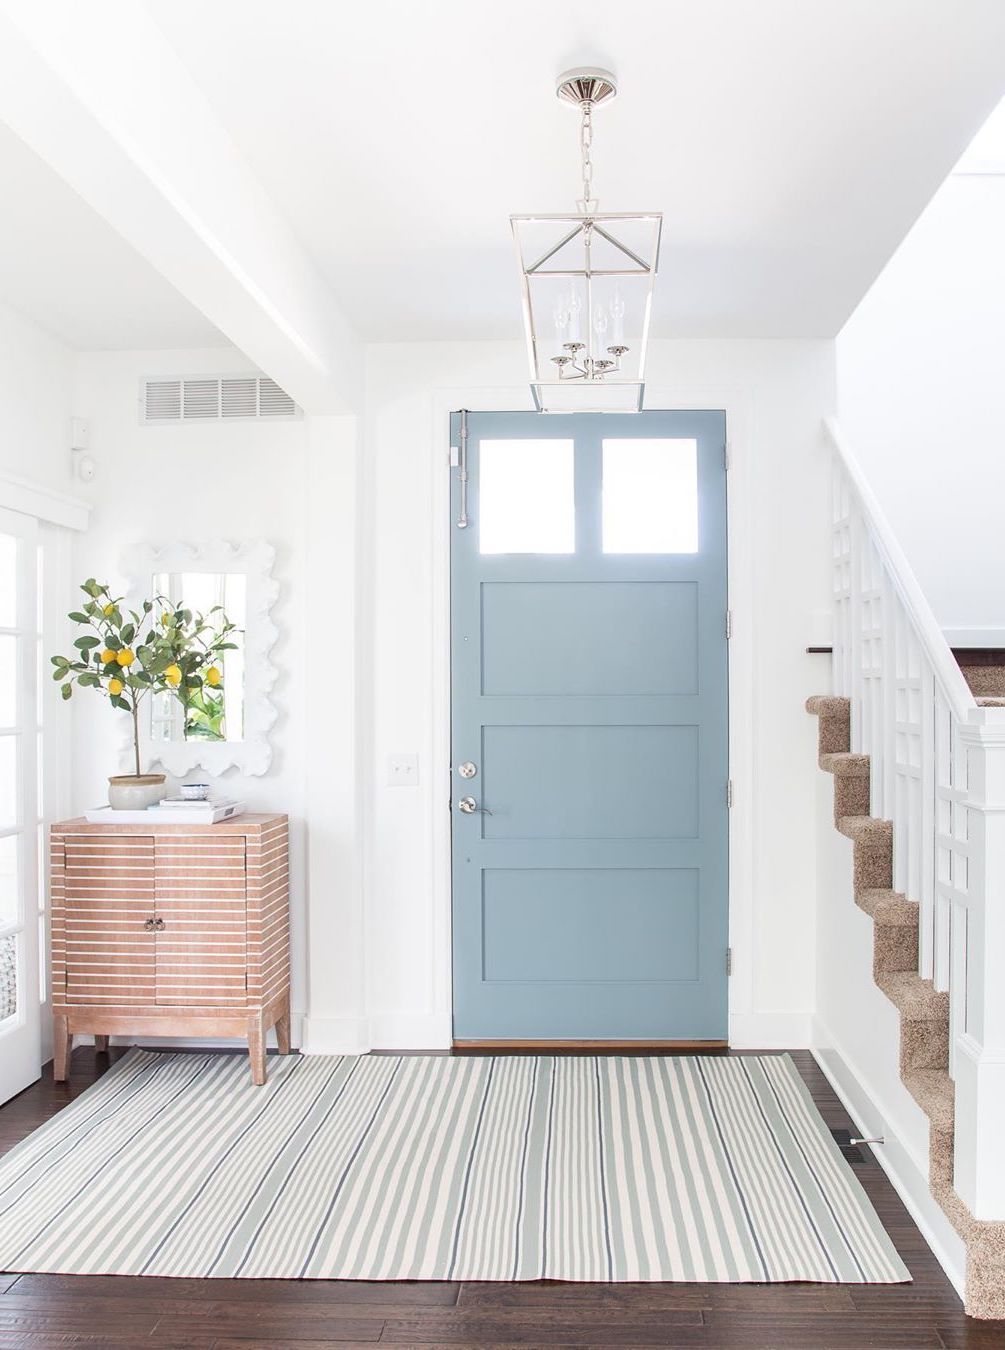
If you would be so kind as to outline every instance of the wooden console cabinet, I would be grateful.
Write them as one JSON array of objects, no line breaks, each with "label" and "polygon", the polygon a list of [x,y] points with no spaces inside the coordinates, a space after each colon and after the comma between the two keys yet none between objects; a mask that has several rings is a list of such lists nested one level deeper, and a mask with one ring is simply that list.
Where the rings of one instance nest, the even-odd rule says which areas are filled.
[{"label": "wooden console cabinet", "polygon": [[274,1025],[281,1052],[289,1053],[288,818],[284,815],[248,814],[216,825],[136,825],[90,824],[81,818],[58,823],[51,828],[51,985],[55,1037],[54,1066],[56,1081],[65,1080],[74,1033],[93,1033],[100,1048],[110,1035],[247,1037],[253,1082],[266,1081],[265,1039]]}]

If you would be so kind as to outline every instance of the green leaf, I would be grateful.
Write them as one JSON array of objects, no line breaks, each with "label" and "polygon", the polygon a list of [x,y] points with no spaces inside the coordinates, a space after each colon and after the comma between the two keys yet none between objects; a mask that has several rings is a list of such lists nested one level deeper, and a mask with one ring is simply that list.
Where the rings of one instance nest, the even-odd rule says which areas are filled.
[{"label": "green leaf", "polygon": [[97,674],[93,672],[79,674],[77,681],[78,684],[85,687],[101,688],[101,681]]},{"label": "green leaf", "polygon": [[72,694],[72,684],[67,683],[62,686],[61,693],[64,701],[70,698]]},{"label": "green leaf", "polygon": [[128,646],[132,641],[135,635],[136,629],[135,624],[130,623],[123,626],[120,634],[123,644]]},{"label": "green leaf", "polygon": [[101,641],[97,636],[87,635],[75,640],[73,645],[83,652],[101,645]]},{"label": "green leaf", "polygon": [[73,621],[79,623],[88,623],[88,616],[80,611],[74,611],[69,613],[68,618]]},{"label": "green leaf", "polygon": [[110,700],[113,706],[123,711],[130,712],[131,710],[129,703],[120,695],[113,695]]}]

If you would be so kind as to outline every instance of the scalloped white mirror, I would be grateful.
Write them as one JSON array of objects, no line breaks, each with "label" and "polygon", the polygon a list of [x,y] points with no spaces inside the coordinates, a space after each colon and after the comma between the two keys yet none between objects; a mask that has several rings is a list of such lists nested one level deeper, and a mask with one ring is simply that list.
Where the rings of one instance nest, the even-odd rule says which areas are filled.
[{"label": "scalloped white mirror", "polygon": [[226,617],[237,630],[227,636],[234,646],[223,654],[218,686],[201,690],[196,698],[183,703],[168,693],[146,699],[141,712],[141,752],[146,763],[158,762],[166,773],[181,776],[198,767],[215,776],[233,767],[250,776],[267,773],[272,755],[269,734],[278,714],[269,696],[277,675],[269,655],[278,633],[269,613],[280,589],[271,574],[276,550],[263,540],[236,546],[220,541],[202,545],[175,544],[159,549],[139,545],[127,555],[126,568],[130,581],[127,605],[138,610],[144,598],[164,597],[174,606],[204,615],[211,625]]}]

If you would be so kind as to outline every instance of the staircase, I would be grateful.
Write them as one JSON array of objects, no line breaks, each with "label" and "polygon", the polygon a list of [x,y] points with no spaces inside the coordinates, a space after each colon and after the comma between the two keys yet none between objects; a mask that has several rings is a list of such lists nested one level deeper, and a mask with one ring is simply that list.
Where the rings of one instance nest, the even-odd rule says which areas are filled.
[{"label": "staircase", "polygon": [[975,655],[956,663],[838,428],[830,426],[835,462],[835,591],[834,694],[809,698],[806,709],[818,718],[819,767],[833,776],[835,827],[853,842],[853,900],[873,921],[873,974],[876,985],[899,1012],[899,1070],[902,1081],[929,1121],[929,1187],[966,1246],[966,1312],[977,1318],[1005,1318],[1005,1178],[1005,896],[1005,669]]}]

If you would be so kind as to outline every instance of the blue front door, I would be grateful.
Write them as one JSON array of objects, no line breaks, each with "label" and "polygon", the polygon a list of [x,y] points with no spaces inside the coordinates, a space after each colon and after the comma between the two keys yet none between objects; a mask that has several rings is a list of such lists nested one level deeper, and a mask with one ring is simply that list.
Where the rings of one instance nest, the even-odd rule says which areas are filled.
[{"label": "blue front door", "polygon": [[[452,785],[454,1037],[458,1040],[723,1040],[727,1029],[727,722],[725,417],[721,412],[656,412],[631,415],[468,413],[465,464],[452,474]],[[460,414],[453,415],[452,444],[461,445]]]}]

